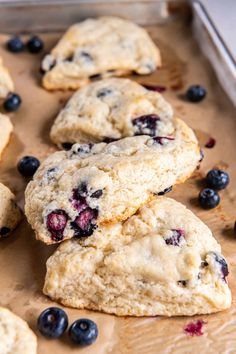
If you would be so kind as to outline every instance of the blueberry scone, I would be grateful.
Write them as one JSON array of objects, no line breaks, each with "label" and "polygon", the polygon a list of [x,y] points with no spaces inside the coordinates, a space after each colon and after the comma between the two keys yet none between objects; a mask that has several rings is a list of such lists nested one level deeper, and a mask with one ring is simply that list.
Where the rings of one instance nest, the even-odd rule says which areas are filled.
[{"label": "blueberry scone", "polygon": [[131,22],[117,17],[103,17],[95,19],[89,19],[71,26],[52,50],[50,54],[45,56],[42,63],[42,69],[45,73],[43,80],[43,85],[47,90],[64,89],[76,89],[88,83],[94,78],[98,77],[121,76],[133,71],[139,74],[151,74],[161,63],[160,54],[158,49],[147,33],[146,30]]},{"label": "blueberry scone", "polygon": [[37,350],[37,340],[35,335],[26,322],[19,317],[14,314],[6,308],[0,307],[0,354],[36,354]]},{"label": "blueberry scone", "polygon": [[7,145],[10,139],[11,134],[13,130],[13,126],[10,120],[7,116],[0,113],[0,158],[1,160],[1,156],[4,149]]},{"label": "blueberry scone", "polygon": [[166,136],[172,134],[174,129],[172,122],[172,118],[173,114],[171,106],[166,101],[160,93],[148,90],[137,83],[128,79],[116,78],[111,78],[98,81],[86,86],[75,93],[58,115],[53,125],[50,133],[52,141],[60,147],[66,148],[74,143],[81,143],[105,141],[116,140],[125,137],[137,135],[149,135],[151,136],[162,135]]},{"label": "blueberry scone", "polygon": [[16,227],[20,221],[22,217],[22,214],[20,210],[16,204],[14,195],[6,186],[1,183],[0,184],[0,238],[7,237]]},{"label": "blueberry scone", "polygon": [[52,299],[60,302],[67,306],[97,310],[118,315],[146,316],[163,315],[170,316],[204,314],[220,311],[230,307],[231,301],[231,295],[226,279],[228,272],[227,264],[221,253],[221,248],[206,225],[184,206],[172,199],[164,197],[159,197],[142,208],[125,222],[106,226],[97,229],[91,237],[69,240],[60,245],[54,254],[47,260],[47,271],[44,288],[44,293]]},{"label": "blueberry scone", "polygon": [[14,90],[14,85],[9,73],[5,66],[3,64],[1,56],[0,58],[0,99],[6,97],[8,93]]},{"label": "blueberry scone", "polygon": [[47,244],[59,242],[74,237],[90,236],[98,225],[124,220],[136,212],[139,207],[144,204],[156,194],[161,193],[174,184],[182,182],[190,176],[198,164],[201,158],[197,141],[193,131],[182,121],[177,118],[173,120],[174,130],[172,136],[158,136],[152,137],[144,135],[140,136],[125,138],[112,143],[86,144],[76,144],[68,151],[62,151],[54,153],[43,162],[26,189],[26,200],[25,211],[29,222],[36,232],[36,237]]}]

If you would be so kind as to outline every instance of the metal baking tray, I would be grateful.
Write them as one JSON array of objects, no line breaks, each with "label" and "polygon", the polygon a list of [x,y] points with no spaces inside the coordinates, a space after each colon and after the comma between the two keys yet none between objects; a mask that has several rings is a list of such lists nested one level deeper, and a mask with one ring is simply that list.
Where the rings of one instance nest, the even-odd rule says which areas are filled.
[{"label": "metal baking tray", "polygon": [[[199,170],[185,183],[176,187],[168,196],[175,198],[195,212],[211,229],[216,238],[221,244],[230,268],[229,283],[234,297],[236,286],[233,281],[236,274],[235,241],[232,230],[235,218],[236,182],[235,155],[236,148],[235,133],[236,126],[235,109],[225,92],[234,100],[230,91],[233,83],[232,58],[219,37],[212,35],[218,28],[208,20],[203,4],[194,1],[191,7],[187,1],[85,1],[58,1],[40,1],[4,2],[0,4],[0,54],[9,68],[16,85],[16,91],[21,95],[23,102],[18,112],[10,115],[14,126],[14,133],[0,163],[0,180],[10,187],[16,194],[18,202],[23,208],[24,202],[24,191],[27,181],[20,177],[16,170],[17,161],[24,155],[33,155],[42,160],[50,153],[56,150],[49,138],[49,130],[54,118],[72,92],[47,92],[41,88],[39,70],[41,58],[56,43],[62,32],[71,24],[91,16],[110,15],[120,16],[134,21],[146,27],[151,36],[160,48],[163,59],[163,65],[161,69],[149,76],[131,76],[135,80],[144,84],[156,84],[167,87],[164,96],[172,105],[176,114],[182,118],[195,130],[205,154],[205,158]],[[0,266],[2,270],[0,274],[0,304],[9,308],[27,321],[38,337],[38,354],[46,354],[53,351],[58,354],[81,353],[104,354],[108,353],[121,354],[187,354],[236,353],[235,329],[236,325],[236,307],[234,303],[230,309],[221,313],[205,316],[170,318],[161,317],[149,318],[121,318],[96,312],[66,309],[71,323],[75,319],[86,317],[93,319],[99,326],[99,337],[95,344],[85,349],[80,350],[70,345],[66,335],[60,340],[52,341],[44,339],[37,331],[36,325],[37,317],[42,310],[55,304],[42,294],[46,260],[55,248],[36,241],[33,232],[25,219],[10,238],[0,242]],[[228,171],[232,180],[227,190],[221,192],[221,205],[212,211],[202,211],[196,202],[204,174],[213,166],[220,167]],[[6,51],[4,44],[11,33],[21,33],[26,40],[30,32],[39,34],[45,42],[45,53],[36,57],[26,53],[14,55]],[[207,88],[207,98],[199,104],[186,103],[183,95],[189,85],[198,83]],[[186,324],[200,318],[206,322],[203,337],[188,337],[183,329]],[[210,137],[216,138],[216,146],[212,149],[204,148],[205,144]],[[225,83],[223,71],[219,75],[218,66],[225,69],[230,85]],[[215,66],[215,57],[219,62]],[[217,71],[218,80],[213,68]]]}]

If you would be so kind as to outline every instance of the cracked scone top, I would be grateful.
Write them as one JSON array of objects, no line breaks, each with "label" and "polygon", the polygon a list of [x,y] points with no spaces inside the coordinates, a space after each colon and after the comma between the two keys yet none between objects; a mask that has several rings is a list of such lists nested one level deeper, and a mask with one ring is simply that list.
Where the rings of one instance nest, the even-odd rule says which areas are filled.
[{"label": "cracked scone top", "polygon": [[147,316],[162,315],[170,316],[204,314],[216,312],[230,307],[231,301],[231,294],[227,284],[226,278],[228,271],[227,263],[221,253],[221,249],[208,227],[189,210],[183,205],[170,198],[159,197],[142,208],[125,222],[106,226],[97,229],[91,237],[86,238],[69,240],[60,245],[52,256],[47,260],[47,270],[44,288],[44,293],[54,300],[68,306],[102,311],[119,315]]},{"label": "cracked scone top", "polygon": [[171,122],[173,114],[171,106],[163,97],[160,93],[148,90],[134,81],[128,79],[116,78],[111,78],[92,83],[78,90],[70,99],[66,105],[59,113],[51,129],[50,135],[53,142],[60,147],[66,147],[75,143],[99,142],[108,140],[115,140],[126,137],[136,135],[151,135],[149,136],[161,135],[165,136],[173,132],[173,126]]},{"label": "cracked scone top", "polygon": [[36,354],[37,350],[37,340],[35,335],[26,322],[19,317],[14,314],[6,308],[0,307],[0,354]]},{"label": "cracked scone top", "polygon": [[4,67],[2,59],[0,56],[0,98],[4,98],[6,97],[8,93],[14,90],[14,85],[9,73],[5,66]]},{"label": "cracked scone top", "polygon": [[200,157],[199,147],[193,131],[182,121],[175,118],[172,123],[174,127],[173,136],[161,137],[138,136],[127,138],[108,144],[104,143],[96,144],[74,144],[71,150],[57,152],[48,157],[40,166],[33,179],[27,186],[25,195],[26,199],[25,211],[29,222],[35,231],[37,238],[48,244],[59,242],[73,237],[90,236],[98,225],[123,220],[135,213],[138,208],[152,198],[155,193],[161,192],[173,185],[182,182],[190,176],[199,163]]},{"label": "cracked scone top", "polygon": [[46,55],[42,63],[42,68],[45,73],[43,80],[43,86],[47,89],[51,90],[60,89],[76,89],[90,82],[93,77],[121,76],[133,71],[139,74],[149,74],[154,71],[161,63],[160,54],[158,49],[145,30],[132,22],[115,17],[103,17],[95,19],[88,19],[70,27],[52,50],[50,54]]},{"label": "cracked scone top", "polygon": [[5,115],[0,113],[0,160],[3,151],[7,145],[10,139],[11,134],[13,130],[13,126],[8,116]]},{"label": "cracked scone top", "polygon": [[7,237],[16,227],[22,218],[22,214],[16,203],[14,194],[4,185],[0,182],[0,238]]}]

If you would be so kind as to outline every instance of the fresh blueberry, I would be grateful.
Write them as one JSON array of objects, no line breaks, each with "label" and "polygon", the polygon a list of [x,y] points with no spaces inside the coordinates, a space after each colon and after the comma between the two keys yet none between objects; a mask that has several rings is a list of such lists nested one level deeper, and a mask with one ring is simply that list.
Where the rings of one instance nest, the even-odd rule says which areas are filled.
[{"label": "fresh blueberry", "polygon": [[38,168],[40,164],[39,160],[36,158],[32,156],[25,156],[20,160],[19,161],[17,165],[17,168],[20,174],[25,177],[32,177]]},{"label": "fresh blueberry", "polygon": [[20,106],[22,101],[20,96],[18,94],[14,93],[9,93],[5,100],[3,104],[5,111],[10,112],[16,111]]},{"label": "fresh blueberry", "polygon": [[69,329],[69,336],[73,343],[77,344],[80,346],[87,346],[92,344],[96,339],[98,335],[98,329],[96,323],[95,324],[92,320],[86,319],[81,319],[74,322]]},{"label": "fresh blueberry", "polygon": [[67,315],[63,309],[55,307],[50,307],[42,312],[38,318],[37,324],[39,329],[40,333],[46,337],[51,338],[59,338],[65,331],[68,326],[68,319]]},{"label": "fresh blueberry", "polygon": [[206,91],[202,86],[198,85],[192,85],[194,86],[190,86],[187,91],[186,94],[187,99],[191,102],[195,102],[194,103],[202,101],[205,97],[206,95]]},{"label": "fresh blueberry", "polygon": [[24,45],[21,39],[19,38],[21,37],[16,36],[14,37],[13,37],[8,40],[6,46],[7,44],[7,48],[10,52],[17,53],[22,52],[24,48]]},{"label": "fresh blueberry", "polygon": [[207,174],[206,178],[207,186],[214,189],[219,190],[226,188],[226,187],[229,183],[229,177],[228,173],[218,169],[211,169]]},{"label": "fresh blueberry", "polygon": [[11,230],[10,229],[10,228],[4,226],[0,228],[0,238],[3,237],[7,237]]},{"label": "fresh blueberry", "polygon": [[28,40],[27,45],[26,43],[28,49],[30,53],[35,54],[39,53],[42,49],[43,49],[44,45],[43,41],[37,36],[33,36]]},{"label": "fresh blueberry", "polygon": [[211,209],[215,207],[219,204],[220,200],[219,194],[215,191],[213,189],[207,188],[201,191],[199,195],[199,202],[201,207],[205,209]]}]

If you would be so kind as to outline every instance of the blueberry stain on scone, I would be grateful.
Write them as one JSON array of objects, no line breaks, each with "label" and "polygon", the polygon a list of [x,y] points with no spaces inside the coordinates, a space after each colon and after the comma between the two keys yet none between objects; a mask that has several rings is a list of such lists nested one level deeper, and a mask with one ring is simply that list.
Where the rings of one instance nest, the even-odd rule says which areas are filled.
[{"label": "blueberry stain on scone", "polygon": [[229,273],[228,266],[226,262],[226,261],[222,255],[218,254],[215,253],[214,256],[215,256],[215,260],[220,266],[221,271],[222,275],[222,279],[225,281],[226,281],[226,277],[227,277]]},{"label": "blueberry stain on scone", "polygon": [[164,239],[166,244],[168,245],[179,246],[185,242],[185,233],[183,229],[172,229],[171,231],[171,235],[165,238]]},{"label": "blueberry stain on scone", "polygon": [[158,124],[159,120],[160,122],[160,118],[158,115],[154,114],[150,114],[148,115],[144,115],[136,118],[132,120],[132,123],[134,127],[134,135],[146,135],[155,136],[157,132]]},{"label": "blueberry stain on scone", "polygon": [[172,141],[176,139],[173,137],[156,136],[155,136],[153,139],[154,144],[165,145],[169,142],[167,141]]},{"label": "blueberry stain on scone", "polygon": [[98,215],[98,208],[91,208],[87,202],[86,198],[98,198],[102,196],[102,190],[98,190],[93,192],[92,194],[88,191],[87,184],[84,182],[79,185],[79,187],[73,190],[72,196],[70,200],[73,207],[78,213],[75,219],[71,222],[71,226],[75,233],[73,234],[78,237],[90,236],[97,227],[96,222]]},{"label": "blueberry stain on scone", "polygon": [[55,210],[54,210],[47,215],[47,218],[46,222],[47,228],[51,235],[51,239],[54,241],[59,241],[63,240],[64,235],[63,235],[66,225],[67,225],[68,217],[67,213],[63,210],[61,209],[57,209]]}]

